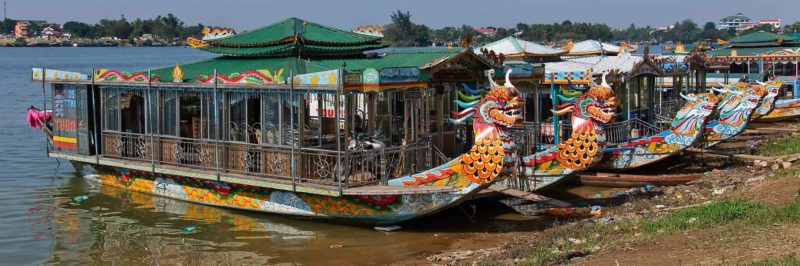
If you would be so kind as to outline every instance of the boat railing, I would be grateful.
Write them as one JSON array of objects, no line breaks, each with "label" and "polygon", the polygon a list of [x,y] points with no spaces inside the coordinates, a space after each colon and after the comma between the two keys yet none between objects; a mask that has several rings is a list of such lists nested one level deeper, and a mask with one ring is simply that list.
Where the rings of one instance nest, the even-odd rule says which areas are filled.
[{"label": "boat railing", "polygon": [[623,142],[642,137],[655,135],[663,131],[661,128],[636,118],[624,121],[606,124],[604,127],[607,142],[613,144]]},{"label": "boat railing", "polygon": [[[338,151],[315,148],[297,148],[275,145],[187,138],[170,136],[103,131],[103,157],[153,163],[159,165],[182,167],[191,169],[253,177],[329,186],[351,187],[384,184],[390,179],[420,172],[446,162],[447,158],[437,154],[436,148],[428,142],[421,142],[379,149],[355,151]],[[297,169],[296,173],[292,174],[292,169]]]},{"label": "boat railing", "polygon": [[[547,148],[555,144],[555,131],[552,123],[542,123],[538,124],[534,122],[524,122],[522,130],[512,130],[511,132],[518,147],[521,155],[530,155]],[[569,137],[572,131],[570,123],[560,123],[558,127],[559,129],[559,138],[563,140]]]},{"label": "boat railing", "polygon": [[103,139],[103,154],[108,157],[123,158],[140,161],[150,161],[152,156],[151,148],[152,150],[151,140],[149,135],[132,133],[106,132]]},{"label": "boat railing", "polygon": [[346,172],[345,176],[347,186],[355,186],[379,184],[387,184],[389,179],[405,176],[423,171],[439,165],[439,161],[433,153],[433,146],[425,142],[419,142],[396,147],[391,147],[380,149],[369,150],[352,153],[348,152],[346,163]]},{"label": "boat railing", "polygon": [[664,100],[659,102],[654,105],[654,114],[657,116],[666,117],[670,118],[670,123],[671,119],[678,110],[683,107],[684,103],[681,99],[671,99],[669,100]]}]

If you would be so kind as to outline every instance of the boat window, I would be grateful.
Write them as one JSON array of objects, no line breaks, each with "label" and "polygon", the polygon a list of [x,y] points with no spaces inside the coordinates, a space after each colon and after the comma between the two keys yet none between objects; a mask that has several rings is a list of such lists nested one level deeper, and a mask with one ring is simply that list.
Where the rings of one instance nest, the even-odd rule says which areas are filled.
[{"label": "boat window", "polygon": [[116,131],[120,131],[119,118],[119,104],[118,91],[115,89],[104,89],[103,92],[105,96],[104,99],[104,118],[103,129],[108,130]]},{"label": "boat window", "polygon": [[281,108],[280,112],[281,116],[281,142],[285,145],[289,145],[293,143],[297,143],[299,136],[297,129],[299,124],[298,115],[299,98],[297,95],[285,94],[281,98]]},{"label": "boat window", "polygon": [[392,106],[391,111],[391,121],[392,125],[391,127],[392,141],[394,145],[399,145],[401,140],[405,137],[404,134],[404,120],[405,104],[404,99],[402,96],[402,92],[397,91],[390,93],[391,102]]},{"label": "boat window", "polygon": [[428,128],[430,133],[435,133],[439,132],[438,124],[437,119],[438,121],[437,108],[437,101],[439,96],[440,98],[439,92],[440,88],[433,88],[428,91],[427,99],[426,103],[428,107],[428,114],[427,118],[428,122]]},{"label": "boat window", "polygon": [[160,134],[163,135],[174,136],[178,136],[178,92],[173,90],[166,90],[162,92],[162,109],[161,130]]},{"label": "boat window", "polygon": [[179,100],[180,106],[179,116],[180,130],[180,137],[189,138],[200,138],[202,126],[201,125],[201,95],[197,93],[182,93]]},{"label": "boat window", "polygon": [[229,133],[230,140],[235,141],[261,144],[261,129],[260,118],[261,108],[260,95],[246,92],[231,92],[229,95],[230,112]]},{"label": "boat window", "polygon": [[455,110],[454,105],[456,104],[453,102],[455,95],[456,91],[454,83],[446,83],[444,92],[441,95],[443,101],[441,110],[439,110],[439,115],[440,115],[443,126],[445,132],[450,132],[455,130],[453,123],[449,123],[449,119],[451,114],[451,110]]},{"label": "boat window", "polygon": [[201,94],[202,98],[201,111],[201,137],[207,139],[217,139],[218,132],[217,125],[218,121],[217,116],[222,114],[222,108],[221,97],[217,97],[218,104],[216,105],[218,109],[215,113],[214,106],[214,92],[205,92]]},{"label": "boat window", "polygon": [[122,89],[112,88],[107,88],[104,90],[105,96],[104,100],[105,108],[104,114],[105,116],[104,130],[109,130],[130,133],[138,133],[140,134],[145,132],[145,101],[144,96],[145,94],[143,90]]},{"label": "boat window", "polygon": [[262,93],[263,122],[262,123],[263,127],[264,143],[269,144],[277,144],[281,143],[281,136],[280,132],[281,126],[281,114],[285,106],[282,106],[283,94],[277,93]]},{"label": "boat window", "polygon": [[382,139],[386,139],[392,137],[391,124],[392,118],[394,114],[391,109],[391,105],[389,94],[388,92],[382,92],[377,94],[377,105],[375,135],[376,138]]}]

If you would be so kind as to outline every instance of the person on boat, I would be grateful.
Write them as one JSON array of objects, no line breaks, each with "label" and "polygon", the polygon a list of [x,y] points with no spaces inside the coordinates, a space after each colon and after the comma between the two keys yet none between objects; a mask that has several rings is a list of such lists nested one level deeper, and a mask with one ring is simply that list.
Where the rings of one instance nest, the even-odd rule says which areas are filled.
[{"label": "person on boat", "polygon": [[738,81],[738,82],[743,83],[748,83],[749,81],[747,76],[745,75],[743,75]]}]

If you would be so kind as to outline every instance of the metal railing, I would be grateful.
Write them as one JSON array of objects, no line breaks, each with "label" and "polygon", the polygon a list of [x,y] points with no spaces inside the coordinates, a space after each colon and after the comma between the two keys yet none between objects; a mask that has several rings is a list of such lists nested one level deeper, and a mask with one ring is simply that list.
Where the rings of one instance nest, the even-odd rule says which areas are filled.
[{"label": "metal railing", "polygon": [[648,136],[651,136],[659,133],[663,131],[661,128],[638,119],[634,118],[626,121],[611,123],[605,125],[604,130],[606,134],[606,139],[608,143],[618,143],[628,141],[632,139]]},{"label": "metal railing", "polygon": [[661,102],[655,103],[654,108],[654,115],[656,116],[667,117],[672,118],[679,109],[682,108],[685,103],[685,101],[678,99],[671,99],[667,100],[662,100]]},{"label": "metal railing", "polygon": [[[541,123],[541,125],[537,124],[534,122],[524,122],[522,130],[512,130],[511,133],[519,149],[522,156],[533,154],[556,144],[555,141],[554,127],[552,123]],[[562,141],[571,135],[572,129],[570,123],[559,123],[559,135]]]},{"label": "metal railing", "polygon": [[[386,184],[389,179],[414,174],[447,162],[447,158],[437,152],[437,148],[425,142],[373,150],[353,151],[340,151],[312,148],[293,149],[288,146],[284,146],[185,138],[169,136],[157,136],[109,131],[103,131],[103,157],[150,162],[160,165],[175,166],[208,171],[217,171],[236,175],[332,186],[351,187],[369,185]],[[292,169],[298,169],[293,179]]]}]

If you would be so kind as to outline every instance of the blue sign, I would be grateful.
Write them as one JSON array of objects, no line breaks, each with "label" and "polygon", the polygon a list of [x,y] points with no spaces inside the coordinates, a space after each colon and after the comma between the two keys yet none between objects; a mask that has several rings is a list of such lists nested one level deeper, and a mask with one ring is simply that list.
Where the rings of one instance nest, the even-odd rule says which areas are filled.
[{"label": "blue sign", "polygon": [[505,64],[503,70],[503,75],[510,69],[512,70],[511,77],[528,77],[533,76],[533,67],[529,64]]},{"label": "blue sign", "polygon": [[419,80],[420,73],[419,69],[415,68],[387,68],[380,71],[380,78],[381,82],[386,83],[408,82],[417,81]]}]

